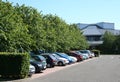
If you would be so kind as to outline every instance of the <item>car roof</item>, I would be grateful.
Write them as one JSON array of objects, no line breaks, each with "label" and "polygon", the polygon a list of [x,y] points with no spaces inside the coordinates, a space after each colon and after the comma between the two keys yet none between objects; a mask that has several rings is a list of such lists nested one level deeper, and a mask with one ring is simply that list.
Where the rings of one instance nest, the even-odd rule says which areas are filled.
[{"label": "car roof", "polygon": [[52,55],[49,53],[41,53],[43,54],[39,54],[42,55]]}]

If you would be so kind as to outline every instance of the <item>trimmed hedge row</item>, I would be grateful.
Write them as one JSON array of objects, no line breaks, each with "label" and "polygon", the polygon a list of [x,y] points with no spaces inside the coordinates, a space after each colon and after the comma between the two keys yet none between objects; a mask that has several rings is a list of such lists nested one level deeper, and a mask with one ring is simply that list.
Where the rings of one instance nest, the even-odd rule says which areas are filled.
[{"label": "trimmed hedge row", "polygon": [[0,55],[0,76],[3,78],[17,78],[15,79],[19,78],[17,79],[22,78],[24,78],[28,76],[29,70],[29,55],[26,53],[12,53],[6,52],[8,53],[4,52],[1,52]]}]

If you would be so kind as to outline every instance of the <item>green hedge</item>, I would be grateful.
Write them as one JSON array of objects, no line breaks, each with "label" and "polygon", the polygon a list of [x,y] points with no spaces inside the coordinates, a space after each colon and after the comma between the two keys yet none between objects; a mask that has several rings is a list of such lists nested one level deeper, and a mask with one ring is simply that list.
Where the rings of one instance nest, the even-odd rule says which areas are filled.
[{"label": "green hedge", "polygon": [[95,57],[99,57],[100,53],[100,51],[98,50],[92,50],[92,51],[95,55]]},{"label": "green hedge", "polygon": [[8,53],[4,52],[6,53],[1,52],[0,55],[0,76],[3,78],[26,78],[24,77],[28,76],[29,70],[29,55],[26,53]]}]

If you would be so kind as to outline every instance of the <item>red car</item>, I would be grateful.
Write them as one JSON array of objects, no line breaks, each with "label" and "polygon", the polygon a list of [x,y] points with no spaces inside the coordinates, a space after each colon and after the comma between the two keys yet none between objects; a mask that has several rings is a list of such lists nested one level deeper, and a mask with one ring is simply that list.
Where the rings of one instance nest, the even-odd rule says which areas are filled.
[{"label": "red car", "polygon": [[77,58],[77,62],[82,61],[83,60],[83,56],[82,55],[75,52],[75,51],[71,51],[67,53],[69,56],[72,56]]}]

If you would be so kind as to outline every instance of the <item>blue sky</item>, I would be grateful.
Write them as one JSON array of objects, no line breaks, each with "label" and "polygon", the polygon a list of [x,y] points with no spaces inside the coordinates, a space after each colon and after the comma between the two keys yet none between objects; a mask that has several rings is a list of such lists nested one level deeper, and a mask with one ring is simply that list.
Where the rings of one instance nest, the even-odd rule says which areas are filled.
[{"label": "blue sky", "polygon": [[42,11],[43,14],[51,14],[55,15],[55,14],[62,18],[64,20],[68,23],[70,24],[71,23],[88,23],[88,24],[90,23],[105,22],[115,23],[115,27],[116,29],[120,29],[120,0],[8,0],[9,2],[13,2],[13,4],[16,4],[17,3],[21,5],[21,4],[25,4],[27,6],[31,6],[35,8],[39,11]]}]

